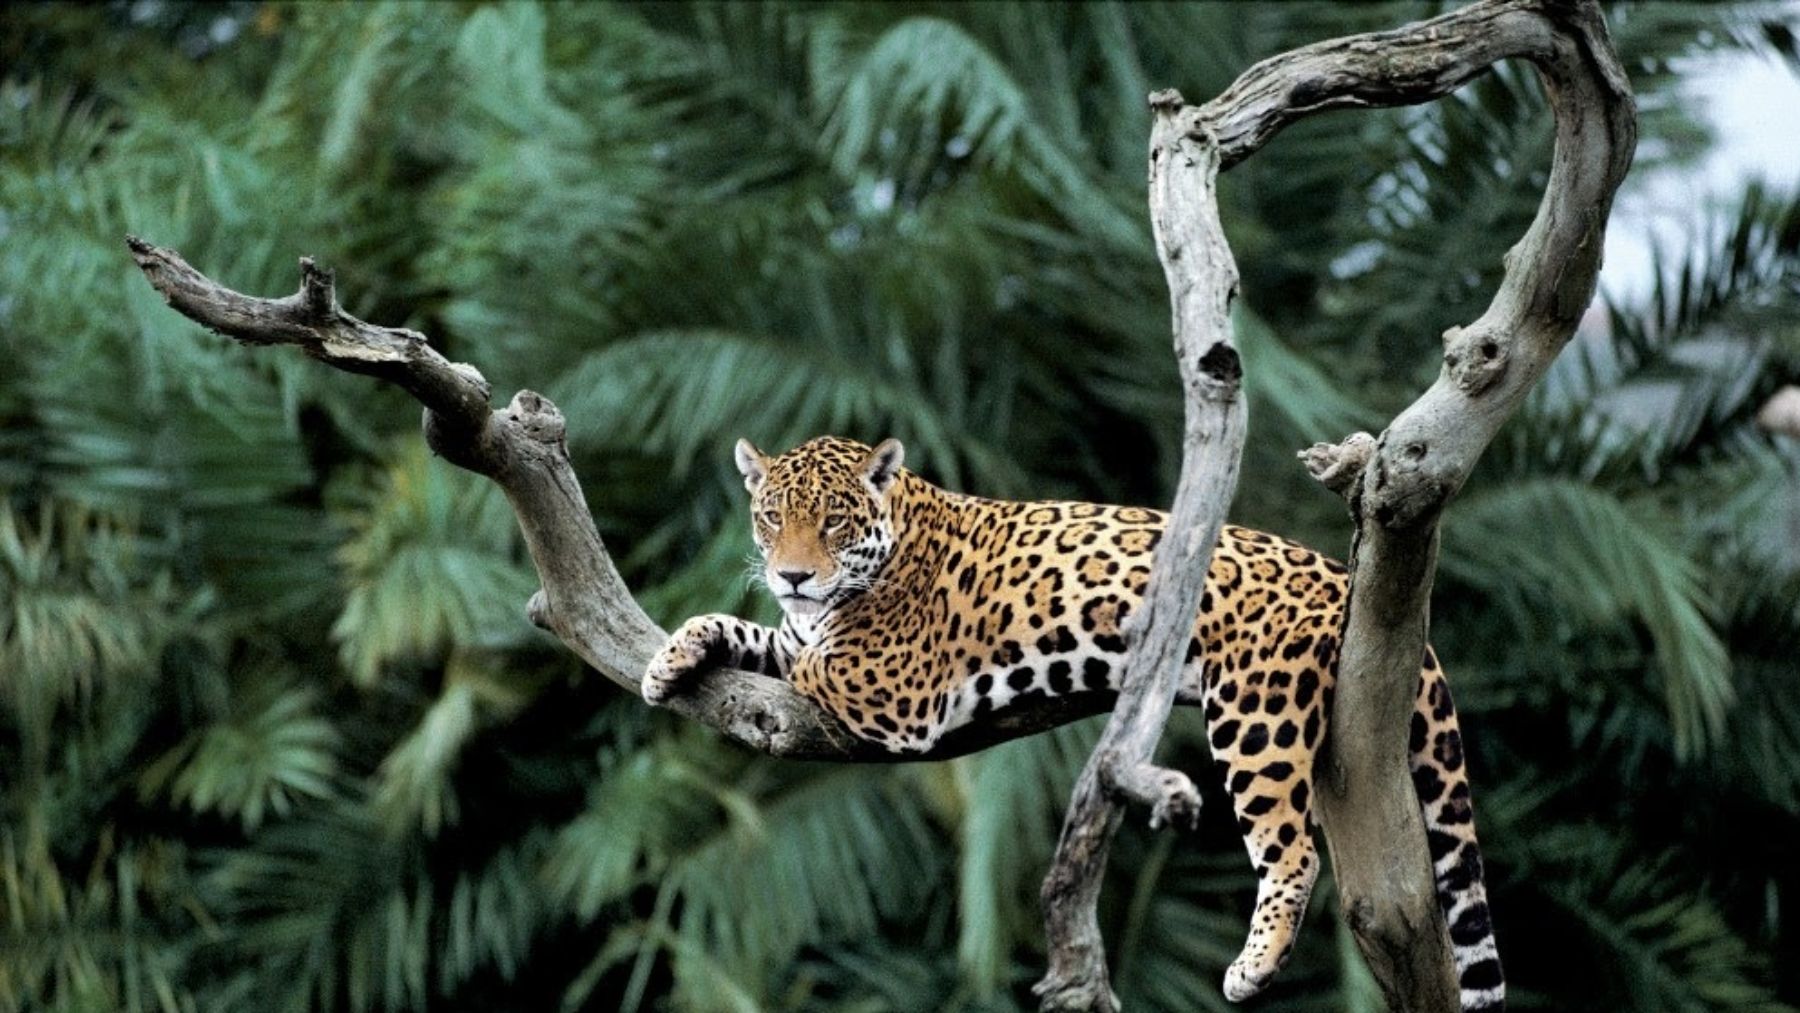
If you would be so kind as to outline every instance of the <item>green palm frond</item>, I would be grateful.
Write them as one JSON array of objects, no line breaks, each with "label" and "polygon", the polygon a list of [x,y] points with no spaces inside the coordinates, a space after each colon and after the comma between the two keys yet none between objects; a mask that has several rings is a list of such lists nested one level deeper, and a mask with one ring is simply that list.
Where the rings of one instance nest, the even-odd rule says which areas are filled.
[{"label": "green palm frond", "polygon": [[1093,721],[1007,744],[953,765],[959,809],[954,818],[959,828],[957,892],[959,900],[957,954],[962,974],[977,994],[992,994],[1012,973],[1011,956],[1022,942],[1039,933],[1035,882],[1049,864],[1060,814],[1098,730]]},{"label": "green palm frond", "polygon": [[1661,1009],[1695,1013],[1726,1010],[1784,1013],[1794,1008],[1776,998],[1762,982],[1766,972],[1707,897],[1680,888],[1686,877],[1673,855],[1647,859],[1615,853],[1599,857],[1581,880],[1581,892],[1562,890],[1555,895],[1571,916],[1588,931],[1590,941],[1610,972],[1602,977],[1614,993],[1637,1009]]},{"label": "green palm frond", "polygon": [[1240,306],[1234,317],[1234,327],[1244,361],[1246,391],[1259,414],[1258,421],[1265,424],[1271,409],[1279,421],[1281,434],[1290,445],[1309,441],[1336,440],[1342,434],[1369,427],[1376,414],[1352,394],[1314,358],[1284,342],[1263,318]]},{"label": "green palm frond", "polygon": [[1016,996],[1028,983],[1029,968],[1015,964],[1010,970],[1012,991],[987,995],[971,994],[967,988],[949,986],[957,973],[948,956],[928,949],[865,945],[825,947],[820,956],[803,959],[794,969],[792,986],[783,990],[783,1009],[820,1009],[853,1013],[901,1013],[921,1008],[921,997],[928,997],[926,1010],[974,1013],[1019,1013],[1033,1007]]},{"label": "green palm frond", "polygon": [[478,726],[476,689],[471,683],[456,678],[452,661],[452,675],[438,698],[425,711],[421,720],[386,757],[376,775],[375,790],[371,803],[393,833],[415,830],[429,839],[460,822],[461,807],[451,779],[458,757]]},{"label": "green palm frond", "polygon": [[1655,480],[1667,462],[1690,451],[1704,434],[1745,422],[1775,386],[1770,355],[1791,364],[1800,360],[1800,314],[1793,309],[1791,295],[1800,289],[1800,195],[1775,196],[1753,183],[1735,208],[1704,219],[1681,261],[1667,268],[1659,255],[1657,277],[1640,306],[1609,301],[1610,342],[1585,342],[1553,370],[1537,410],[1572,417],[1584,401],[1599,409],[1590,425],[1608,426],[1615,440],[1638,450],[1642,470]]},{"label": "green palm frond", "polygon": [[355,533],[339,552],[349,585],[343,608],[333,628],[343,665],[362,684],[374,682],[384,665],[403,659],[428,659],[453,646],[499,646],[519,643],[527,634],[518,620],[520,606],[536,588],[535,580],[513,554],[514,536],[506,505],[494,487],[462,482],[415,441],[406,445],[395,462],[368,487],[346,494],[356,505],[347,519]]},{"label": "green palm frond", "polygon": [[936,173],[956,172],[955,163],[967,158],[977,168],[1018,173],[1028,187],[1089,234],[1108,237],[1126,245],[1144,236],[1144,222],[1092,181],[1092,173],[1041,126],[1025,92],[1000,60],[956,23],[932,17],[912,17],[890,26],[872,43],[845,80],[824,130],[835,168],[846,177],[874,159],[897,177],[884,185],[918,188]]},{"label": "green palm frond", "polygon": [[[757,995],[766,984],[769,967],[791,958],[801,944],[869,935],[882,918],[902,917],[923,901],[935,877],[932,841],[919,801],[902,790],[904,782],[891,775],[852,769],[812,777],[757,804],[758,823],[735,822],[731,828],[702,838],[669,865],[665,875],[682,902],[676,932],[687,947],[674,953],[677,982],[702,994],[713,992],[714,963],[740,988]],[[710,955],[705,962],[691,959],[699,951]],[[744,869],[755,870],[750,877],[733,873]]]},{"label": "green palm frond", "polygon": [[99,1009],[165,1013],[194,1008],[195,997],[183,981],[208,927],[203,920],[173,914],[178,911],[196,911],[197,903],[181,845],[165,840],[119,843],[108,836],[84,869],[60,867],[41,837],[16,836],[11,827],[0,829],[0,882],[6,885],[5,919],[0,921],[0,1000],[10,1007],[76,1013]]},{"label": "green palm frond", "polygon": [[901,434],[916,451],[913,456],[939,470],[953,470],[963,461],[984,467],[1001,456],[977,434],[949,425],[924,394],[921,378],[841,354],[743,334],[678,332],[644,335],[615,345],[591,357],[553,388],[565,392],[559,400],[575,425],[570,439],[598,448],[619,447],[672,459],[677,477],[699,457],[746,435],[771,451],[784,449],[820,433]]},{"label": "green palm frond", "polygon": [[267,817],[283,818],[291,814],[298,801],[331,797],[338,772],[339,732],[319,711],[318,691],[270,682],[238,703],[232,714],[220,722],[190,734],[183,742],[147,767],[137,780],[141,797],[162,796],[197,813],[214,813],[239,822],[246,831],[254,832]]},{"label": "green palm frond", "polygon": [[[1666,536],[1637,518],[1624,502],[1603,492],[1572,482],[1549,479],[1514,483],[1459,500],[1449,515],[1442,559],[1444,574],[1482,590],[1514,615],[1517,627],[1556,639],[1594,634],[1624,621],[1637,625],[1649,639],[1670,725],[1676,754],[1689,757],[1703,753],[1720,733],[1734,699],[1727,651],[1714,625],[1715,606],[1704,592],[1694,562]],[[1603,695],[1617,701],[1618,690]]]},{"label": "green palm frond", "polygon": [[1800,656],[1800,570],[1770,571],[1766,564],[1745,563],[1733,582],[1719,581],[1727,588],[1721,596],[1721,625],[1733,646],[1733,666],[1740,697],[1758,705],[1736,707],[1730,715],[1727,734],[1717,755],[1722,790],[1740,791],[1765,800],[1791,815],[1800,813],[1800,728],[1800,710],[1794,706],[1793,659]]},{"label": "green palm frond", "polygon": [[645,751],[607,768],[591,794],[586,811],[559,830],[546,862],[545,873],[551,892],[565,908],[584,921],[596,918],[605,906],[617,902],[648,878],[659,873],[685,836],[716,818],[714,801],[693,778],[685,776],[681,763],[661,761],[655,752]]},{"label": "green palm frond", "polygon": [[503,980],[512,982],[529,961],[531,948],[545,922],[547,905],[536,876],[545,848],[545,835],[529,832],[491,858],[485,865],[459,874],[448,898],[447,909],[436,916],[442,926],[436,929],[432,959],[438,970],[437,990],[443,995],[455,995],[458,985],[491,968]]},{"label": "green palm frond", "polygon": [[[717,612],[757,616],[770,625],[780,622],[778,610],[769,596],[764,594],[760,578],[762,567],[750,534],[750,524],[741,503],[720,512],[715,523],[716,533],[703,544],[689,562],[635,593],[639,604],[654,619],[672,628],[688,616]],[[636,572],[644,564],[636,551],[633,559],[625,564]],[[663,530],[673,536],[687,525],[667,525]],[[653,541],[640,544],[640,550],[654,546]]]},{"label": "green palm frond", "polygon": [[59,705],[106,689],[117,680],[146,679],[184,606],[167,573],[140,569],[141,551],[132,530],[112,519],[70,506],[57,511],[47,501],[30,520],[0,500],[0,674],[0,701],[34,754],[49,746],[44,736]]}]

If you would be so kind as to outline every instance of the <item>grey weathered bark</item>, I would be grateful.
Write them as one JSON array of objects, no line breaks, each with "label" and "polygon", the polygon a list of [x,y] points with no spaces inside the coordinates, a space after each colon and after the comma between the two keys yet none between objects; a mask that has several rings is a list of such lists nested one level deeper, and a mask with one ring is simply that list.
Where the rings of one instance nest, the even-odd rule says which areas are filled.
[{"label": "grey weathered bark", "polygon": [[1238,274],[1218,216],[1216,187],[1221,147],[1197,109],[1185,105],[1179,93],[1167,90],[1150,97],[1154,118],[1150,148],[1148,189],[1151,220],[1170,293],[1176,354],[1186,394],[1183,464],[1165,534],[1157,547],[1143,605],[1127,620],[1125,677],[1117,704],[1076,784],[1053,863],[1041,889],[1050,959],[1046,975],[1035,987],[1045,1010],[1114,1009],[1096,907],[1109,842],[1121,819],[1124,800],[1152,807],[1152,827],[1167,822],[1195,826],[1201,799],[1187,775],[1149,762],[1171,713],[1213,551],[1236,487],[1246,424],[1239,357],[1233,345],[1230,306],[1237,290]]},{"label": "grey weathered bark", "polygon": [[[1536,222],[1507,258],[1506,278],[1488,312],[1471,326],[1446,332],[1445,368],[1437,383],[1375,441],[1365,435],[1309,452],[1315,475],[1348,495],[1358,524],[1350,611],[1319,803],[1349,924],[1395,1010],[1455,1009],[1456,993],[1441,916],[1436,909],[1418,805],[1405,768],[1406,724],[1423,645],[1439,514],[1495,432],[1564,344],[1592,293],[1609,202],[1629,162],[1635,131],[1631,98],[1594,0],[1482,0],[1468,8],[1405,28],[1316,44],[1263,61],[1206,106],[1188,107],[1172,92],[1156,96],[1151,175],[1152,219],[1168,280],[1188,409],[1184,465],[1170,526],[1159,546],[1147,600],[1131,624],[1126,689],[1079,784],[1045,893],[1051,969],[1039,987],[1047,1009],[1113,1009],[1094,911],[1106,846],[1119,820],[1118,799],[1151,804],[1154,821],[1192,822],[1199,804],[1190,781],[1149,761],[1166,720],[1212,545],[1234,484],[1243,413],[1226,312],[1236,273],[1218,228],[1214,179],[1299,118],[1323,110],[1421,103],[1447,94],[1501,59],[1524,58],[1536,66],[1551,96],[1559,131],[1550,182]],[[338,308],[329,274],[303,259],[301,291],[283,299],[255,299],[217,285],[171,252],[133,238],[128,243],[140,268],[174,308],[207,327],[249,344],[294,344],[330,366],[377,377],[405,388],[425,406],[424,433],[436,453],[499,484],[510,499],[543,585],[527,614],[610,680],[631,692],[665,635],[632,599],[598,534],[566,452],[562,416],[548,400],[527,390],[493,411],[488,383],[470,366],[449,362],[415,332],[366,324]],[[900,759],[856,738],[781,681],[730,669],[713,673],[669,706],[760,752],[792,758],[880,762]],[[926,759],[956,756],[1112,708],[1111,693],[1037,700],[944,737]]]},{"label": "grey weathered bark", "polygon": [[1759,426],[1771,433],[1800,438],[1800,386],[1788,385],[1778,391],[1759,409],[1756,419]]},{"label": "grey weathered bark", "polygon": [[[531,391],[518,392],[504,410],[490,408],[490,386],[473,366],[448,361],[417,332],[368,324],[344,312],[335,301],[332,276],[309,259],[301,259],[301,288],[279,300],[250,297],[221,286],[191,267],[178,253],[128,236],[129,250],[148,280],[173,308],[201,325],[250,345],[293,345],[334,368],[376,377],[405,389],[424,405],[424,432],[431,449],[453,463],[494,480],[510,500],[543,586],[527,605],[527,615],[609,680],[636,695],[642,673],[667,635],[644,613],[619,575],[596,528],[567,453],[563,415],[549,400]],[[769,755],[799,759],[882,762],[921,758],[897,756],[859,738],[781,680],[742,671],[721,669],[666,704],[670,710],[713,727],[737,742]],[[965,727],[945,736],[926,758],[951,758],[1109,709],[1114,694],[1086,693],[1020,707],[981,727]]]},{"label": "grey weathered bark", "polygon": [[[1466,480],[1481,453],[1570,339],[1596,288],[1607,216],[1635,149],[1635,105],[1596,3],[1555,0],[1482,3],[1406,30],[1412,41],[1402,44],[1388,36],[1374,43],[1402,58],[1421,91],[1446,90],[1495,59],[1528,60],[1545,86],[1556,121],[1555,149],[1544,196],[1531,227],[1505,258],[1503,280],[1488,309],[1475,322],[1444,331],[1443,367],[1437,380],[1370,445],[1364,437],[1306,454],[1316,475],[1343,489],[1356,522],[1350,595],[1331,730],[1319,767],[1318,803],[1345,917],[1390,1006],[1398,1010],[1456,1010],[1458,995],[1428,862],[1420,810],[1411,788],[1406,734],[1427,639],[1429,593],[1435,570],[1440,512]],[[1341,78],[1331,90],[1384,101],[1392,96]]]},{"label": "grey weathered bark", "polygon": [[[1224,480],[1211,497],[1228,502],[1236,479],[1208,438],[1229,432],[1222,385],[1197,383],[1189,359],[1201,348],[1229,348],[1229,333],[1193,300],[1229,291],[1236,279],[1228,249],[1195,265],[1167,235],[1200,236],[1217,227],[1211,186],[1219,165],[1234,166],[1298,118],[1329,109],[1415,104],[1444,96],[1502,59],[1523,58],[1535,66],[1549,94],[1558,127],[1550,178],[1535,222],[1506,258],[1505,277],[1489,311],[1473,324],[1445,332],[1444,369],[1437,383],[1375,440],[1364,434],[1305,453],[1315,477],[1348,496],[1358,528],[1352,551],[1352,585],[1330,733],[1319,766],[1318,807],[1348,924],[1393,1010],[1457,1010],[1461,1000],[1407,759],[1408,725],[1426,642],[1427,613],[1442,507],[1466,479],[1480,453],[1569,339],[1596,286],[1606,217],[1635,147],[1635,108],[1594,0],[1486,0],[1401,29],[1323,42],[1271,58],[1250,69],[1219,97],[1196,110],[1158,102],[1151,166],[1150,207],[1175,305],[1177,347],[1187,381],[1188,433],[1181,484],[1164,545],[1217,534],[1217,519],[1189,483]],[[1176,669],[1195,615],[1211,540],[1192,551],[1159,551],[1148,594],[1153,608],[1135,618],[1122,698],[1076,790],[1044,895],[1051,971],[1039,985],[1045,1008],[1113,1010],[1094,912],[1105,846],[1120,817],[1096,786],[1167,811],[1186,812],[1185,786],[1148,764],[1174,694]],[[1168,220],[1171,165],[1161,155],[1178,148],[1187,192],[1205,197]]]}]

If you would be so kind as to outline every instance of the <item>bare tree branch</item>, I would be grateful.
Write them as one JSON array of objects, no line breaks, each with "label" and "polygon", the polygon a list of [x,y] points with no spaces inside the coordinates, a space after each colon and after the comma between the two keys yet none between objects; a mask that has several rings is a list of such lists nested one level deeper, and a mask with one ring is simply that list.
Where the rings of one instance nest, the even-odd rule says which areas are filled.
[{"label": "bare tree branch", "polygon": [[[1533,64],[1548,93],[1558,128],[1550,175],[1536,219],[1505,259],[1505,276],[1488,310],[1476,322],[1444,332],[1443,370],[1435,384],[1394,420],[1369,449],[1365,433],[1308,461],[1335,458],[1340,467],[1314,473],[1347,496],[1358,527],[1352,554],[1352,584],[1330,734],[1320,761],[1318,803],[1348,924],[1393,1009],[1457,1009],[1458,996],[1408,760],[1407,730],[1427,641],[1428,609],[1442,508],[1467,479],[1481,453],[1571,337],[1594,292],[1610,205],[1635,149],[1635,106],[1598,8],[1591,0],[1493,0],[1396,32],[1316,46],[1293,54],[1296,69],[1345,47],[1345,69],[1313,86],[1301,86],[1294,67],[1250,72],[1245,79],[1282,80],[1313,107],[1412,101],[1453,88],[1496,59],[1521,58]],[[1244,89],[1242,81],[1226,94],[1268,94],[1271,84]],[[1391,88],[1371,85],[1370,75],[1387,75]],[[1280,122],[1281,116],[1263,115],[1250,122]]]},{"label": "bare tree branch", "polygon": [[1186,107],[1178,92],[1164,91],[1150,97],[1155,119],[1149,157],[1149,200],[1152,223],[1171,296],[1175,349],[1186,393],[1183,465],[1171,513],[1157,548],[1143,606],[1127,620],[1125,676],[1118,703],[1077,782],[1053,863],[1041,890],[1050,960],[1046,975],[1036,986],[1044,1010],[1114,1010],[1096,906],[1108,847],[1127,800],[1151,807],[1153,824],[1197,825],[1201,798],[1187,775],[1150,763],[1172,709],[1215,545],[1237,484],[1246,424],[1239,357],[1233,345],[1229,309],[1237,290],[1238,273],[1219,220],[1215,187],[1220,166],[1219,147],[1194,107]]},{"label": "bare tree branch", "polygon": [[[431,449],[451,462],[494,480],[510,501],[543,586],[527,606],[527,616],[621,688],[637,694],[641,675],[668,635],[647,616],[630,593],[599,536],[566,449],[564,417],[547,398],[521,390],[503,410],[490,409],[490,386],[473,366],[450,362],[415,331],[372,325],[343,312],[335,300],[332,277],[309,258],[301,260],[301,289],[282,299],[255,298],[227,289],[198,272],[176,253],[128,236],[130,252],[150,283],[178,311],[203,326],[250,345],[294,345],[332,367],[379,378],[405,389],[424,405],[424,431]],[[1116,694],[1097,691],[1034,700],[979,726],[965,726],[945,735],[928,755],[900,756],[858,737],[781,680],[728,668],[711,672],[665,706],[759,752],[786,758],[867,762],[952,758],[1110,709]]]},{"label": "bare tree branch", "polygon": [[[1151,805],[1153,822],[1194,822],[1199,798],[1186,776],[1153,765],[1212,551],[1235,484],[1245,418],[1228,318],[1237,273],[1217,222],[1216,173],[1250,156],[1287,124],[1321,110],[1420,103],[1448,93],[1502,59],[1523,58],[1535,65],[1550,94],[1559,127],[1550,181],[1536,220],[1507,258],[1505,278],[1488,312],[1471,325],[1445,332],[1444,370],[1436,384],[1375,440],[1363,434],[1306,452],[1312,474],[1349,498],[1357,522],[1351,603],[1330,733],[1321,762],[1319,805],[1350,925],[1394,1009],[1454,1009],[1458,995],[1407,761],[1407,723],[1423,650],[1439,515],[1498,428],[1564,345],[1593,293],[1605,220],[1634,148],[1636,114],[1594,0],[1481,0],[1468,8],[1397,30],[1320,43],[1264,60],[1204,107],[1185,106],[1173,91],[1155,95],[1149,204],[1171,297],[1176,347],[1188,398],[1182,476],[1143,607],[1131,619],[1123,692],[1043,697],[948,734],[925,759],[959,755],[1112,708],[1114,714],[1078,784],[1044,896],[1051,965],[1039,987],[1046,1009],[1114,1009],[1095,912],[1105,852],[1125,800]],[[425,405],[425,435],[436,453],[499,484],[509,497],[542,582],[527,614],[613,682],[632,692],[665,635],[632,599],[599,536],[568,458],[562,414],[545,398],[526,390],[493,411],[488,384],[473,367],[448,361],[415,332],[369,325],[338,308],[330,275],[303,259],[301,291],[281,299],[255,299],[216,285],[171,252],[133,238],[128,245],[149,281],[180,313],[247,344],[294,344],[330,365],[396,383]],[[711,673],[668,705],[758,751],[784,757],[884,762],[902,758],[858,738],[780,680],[728,669]]]},{"label": "bare tree branch", "polygon": [[1610,200],[1628,168],[1635,143],[1635,107],[1594,0],[1485,0],[1458,11],[1399,29],[1314,44],[1263,61],[1203,107],[1183,109],[1173,92],[1152,97],[1157,114],[1151,150],[1150,206],[1174,306],[1176,345],[1187,390],[1187,435],[1181,483],[1148,588],[1149,608],[1134,619],[1121,699],[1076,789],[1043,896],[1051,967],[1038,988],[1048,1010],[1114,1010],[1095,913],[1105,850],[1120,813],[1104,792],[1155,806],[1153,820],[1189,812],[1191,785],[1148,763],[1167,718],[1219,521],[1235,487],[1242,410],[1235,383],[1195,368],[1197,355],[1231,351],[1225,308],[1237,273],[1217,227],[1215,173],[1246,158],[1289,123],[1323,110],[1415,104],[1446,95],[1502,59],[1524,58],[1538,68],[1559,127],[1551,175],[1537,219],[1507,258],[1505,278],[1489,311],[1472,325],[1445,332],[1444,370],[1437,384],[1375,440],[1364,434],[1302,453],[1316,479],[1349,497],[1357,523],[1351,599],[1328,741],[1320,762],[1319,808],[1348,922],[1392,1009],[1455,1010],[1461,998],[1408,762],[1408,726],[1424,654],[1428,597],[1436,560],[1438,516],[1490,440],[1567,341],[1593,294]]}]

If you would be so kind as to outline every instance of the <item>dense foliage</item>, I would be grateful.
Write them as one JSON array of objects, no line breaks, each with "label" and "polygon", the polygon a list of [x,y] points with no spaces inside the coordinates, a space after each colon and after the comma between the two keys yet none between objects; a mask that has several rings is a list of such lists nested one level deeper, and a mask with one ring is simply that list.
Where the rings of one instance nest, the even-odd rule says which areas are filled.
[{"label": "dense foliage", "polygon": [[[611,690],[521,620],[533,580],[503,499],[423,450],[414,403],[369,381],[204,334],[164,308],[123,256],[127,230],[179,249],[203,270],[248,292],[290,292],[301,252],[334,264],[353,313],[418,328],[508,392],[530,384],[560,402],[596,517],[648,607],[665,622],[705,608],[769,613],[743,575],[750,542],[728,447],[741,434],[775,450],[819,431],[907,440],[909,462],[947,485],[993,493],[1157,502],[1167,495],[1180,414],[1162,283],[1142,210],[1147,91],[1170,84],[1203,98],[1259,57],[1320,37],[1401,23],[1430,5],[904,6],[167,5],[150,1],[82,7],[10,6],[0,19],[0,1009],[1020,1009],[1043,962],[1035,895],[1091,722],[947,763],[882,769],[772,763]],[[1601,312],[1489,455],[1448,517],[1433,629],[1463,706],[1500,940],[1519,1009],[1778,1010],[1800,1000],[1800,926],[1800,609],[1800,448],[1757,432],[1750,415],[1800,364],[1800,201],[1788,179],[1691,203],[1691,243],[1667,250],[1652,294]],[[1324,116],[1297,127],[1225,180],[1226,221],[1241,264],[1252,435],[1235,517],[1342,551],[1342,506],[1304,480],[1292,450],[1382,421],[1435,374],[1439,331],[1477,315],[1540,194],[1550,128],[1536,79],[1513,67],[1426,109]],[[1227,820],[1192,837],[1128,828],[1116,849],[1104,913],[1118,990],[1136,1010],[1225,1009],[1216,984],[1244,934],[1251,873]],[[1793,59],[1793,34],[1761,8],[1645,4],[1610,11],[1644,111],[1635,180],[1682,173],[1711,141],[1683,102],[1682,75],[1704,51],[1733,47]],[[1258,1010],[1375,1008],[1325,887],[1295,959]],[[1179,714],[1166,750],[1189,770],[1207,763],[1195,715]]]}]

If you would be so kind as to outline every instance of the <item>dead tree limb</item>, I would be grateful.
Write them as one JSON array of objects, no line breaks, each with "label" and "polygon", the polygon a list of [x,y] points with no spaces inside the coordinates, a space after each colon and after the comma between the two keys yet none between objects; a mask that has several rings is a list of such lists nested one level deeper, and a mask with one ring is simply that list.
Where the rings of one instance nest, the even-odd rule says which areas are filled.
[{"label": "dead tree limb", "polygon": [[[1486,315],[1445,335],[1444,370],[1436,384],[1374,441],[1365,436],[1310,452],[1314,474],[1349,497],[1357,523],[1351,605],[1319,803],[1349,924],[1395,1010],[1454,1009],[1456,990],[1417,805],[1406,767],[1407,720],[1423,647],[1439,515],[1495,432],[1566,342],[1593,292],[1610,200],[1629,163],[1636,130],[1632,101],[1594,0],[1482,0],[1468,8],[1408,27],[1307,46],[1256,65],[1213,102],[1189,108],[1172,91],[1155,97],[1150,206],[1171,299],[1188,407],[1184,463],[1171,522],[1159,546],[1146,602],[1131,623],[1126,688],[1078,788],[1045,892],[1051,970],[1039,987],[1048,1009],[1113,1009],[1094,910],[1105,851],[1124,799],[1151,804],[1155,821],[1191,822],[1198,810],[1192,782],[1149,761],[1172,704],[1175,680],[1225,506],[1234,488],[1244,418],[1227,315],[1236,272],[1217,225],[1216,173],[1244,160],[1290,122],[1329,109],[1415,104],[1443,96],[1503,59],[1527,59],[1545,82],[1557,119],[1556,151],[1545,198],[1531,229],[1507,257],[1505,279]],[[132,238],[128,246],[150,283],[184,316],[247,344],[294,344],[329,365],[396,383],[423,404],[425,437],[438,454],[501,485],[510,501],[543,584],[527,614],[610,680],[635,694],[642,671],[665,637],[626,589],[593,523],[567,453],[562,415],[547,399],[525,390],[497,411],[479,371],[443,358],[416,332],[370,325],[341,311],[328,273],[303,259],[301,291],[282,299],[251,298],[211,282],[175,253]],[[669,706],[760,752],[792,758],[884,762],[900,758],[858,738],[779,680],[731,670],[711,673]],[[1033,701],[947,735],[925,759],[960,755],[1114,707],[1113,694],[1091,693]]]},{"label": "dead tree limb", "polygon": [[[411,393],[424,407],[423,428],[430,447],[449,462],[492,479],[507,494],[543,586],[525,608],[530,621],[555,635],[591,667],[635,695],[642,673],[667,636],[644,612],[627,588],[598,533],[567,452],[563,416],[546,397],[521,390],[503,410],[490,408],[490,386],[475,367],[447,360],[416,331],[372,325],[345,313],[336,302],[332,276],[308,258],[300,260],[301,289],[282,299],[255,298],[233,291],[204,276],[175,252],[128,236],[130,252],[152,286],[179,312],[209,329],[250,345],[292,345],[334,368],[379,378]],[[899,756],[857,737],[782,680],[736,670],[710,672],[665,706],[759,752],[784,758],[868,762],[955,757],[1110,709],[1116,694],[1092,692],[1038,700],[995,716],[994,722],[953,730],[926,756]]]},{"label": "dead tree limb", "polygon": [[1053,863],[1041,889],[1050,959],[1046,975],[1036,986],[1044,1010],[1109,1010],[1118,1007],[1109,985],[1096,908],[1107,851],[1127,800],[1151,807],[1153,827],[1166,822],[1195,826],[1201,798],[1187,775],[1150,763],[1173,706],[1210,562],[1237,484],[1246,420],[1240,392],[1241,364],[1232,341],[1230,310],[1239,277],[1217,213],[1216,183],[1220,165],[1219,145],[1208,127],[1176,91],[1164,91],[1150,97],[1154,118],[1149,158],[1149,205],[1154,234],[1170,291],[1175,348],[1186,395],[1182,470],[1164,536],[1157,545],[1144,603],[1127,621],[1123,684],[1118,701],[1075,787]]},{"label": "dead tree limb", "polygon": [[1155,805],[1154,822],[1170,813],[1187,814],[1189,784],[1148,763],[1168,715],[1220,515],[1235,488],[1238,391],[1196,357],[1231,350],[1224,308],[1236,281],[1235,266],[1217,231],[1215,173],[1248,157],[1286,125],[1322,110],[1416,104],[1444,96],[1503,59],[1524,59],[1535,67],[1549,94],[1558,129],[1550,178],[1536,220],[1505,261],[1505,277],[1488,312],[1473,324],[1445,332],[1444,368],[1437,383],[1375,440],[1364,434],[1304,453],[1316,478],[1348,496],[1357,525],[1343,654],[1320,776],[1318,805],[1349,926],[1393,1010],[1432,1011],[1459,1009],[1459,989],[1408,762],[1408,726],[1426,643],[1427,612],[1441,512],[1494,434],[1567,342],[1594,293],[1609,208],[1635,148],[1635,105],[1594,0],[1484,0],[1458,11],[1399,29],[1318,43],[1264,60],[1202,108],[1183,108],[1173,92],[1156,96],[1150,172],[1151,214],[1174,306],[1176,344],[1187,391],[1187,440],[1175,507],[1156,557],[1144,611],[1133,617],[1121,699],[1077,786],[1043,896],[1051,968],[1038,987],[1046,1009],[1114,1010],[1095,913],[1106,845],[1119,820],[1117,797]]},{"label": "dead tree limb", "polygon": [[[1319,766],[1318,803],[1348,924],[1393,1009],[1456,1010],[1458,995],[1429,863],[1418,801],[1411,787],[1406,735],[1427,640],[1428,609],[1442,509],[1466,480],[1482,452],[1569,340],[1594,293],[1611,202],[1630,165],[1636,137],[1634,101],[1595,2],[1488,2],[1369,41],[1391,55],[1371,65],[1360,59],[1311,99],[1315,105],[1389,103],[1397,91],[1371,86],[1364,76],[1393,63],[1416,98],[1453,87],[1498,58],[1524,59],[1536,69],[1557,120],[1555,146],[1546,192],[1531,227],[1505,258],[1503,280],[1489,308],[1475,322],[1443,332],[1443,367],[1436,382],[1368,447],[1364,438],[1307,454],[1322,481],[1333,471],[1356,520],[1351,589],[1330,736]],[[1296,86],[1289,69],[1274,68],[1260,76]]]}]

